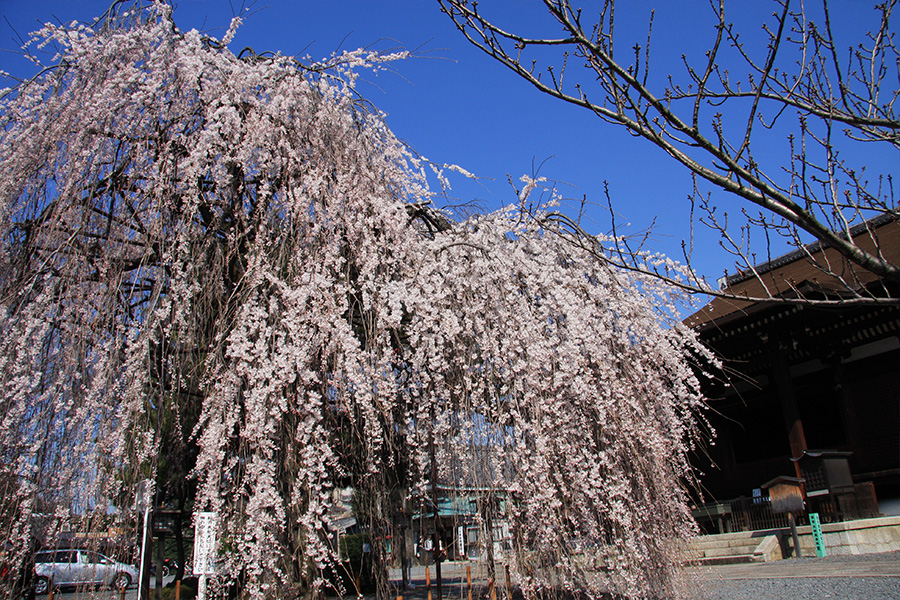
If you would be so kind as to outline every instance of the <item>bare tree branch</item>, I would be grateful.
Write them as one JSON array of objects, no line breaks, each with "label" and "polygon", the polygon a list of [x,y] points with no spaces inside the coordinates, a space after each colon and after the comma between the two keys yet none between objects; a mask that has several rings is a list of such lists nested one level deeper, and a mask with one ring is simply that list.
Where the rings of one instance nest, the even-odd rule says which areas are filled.
[{"label": "bare tree branch", "polygon": [[[558,37],[530,38],[500,26],[499,19],[486,17],[472,0],[438,0],[442,9],[470,42],[547,95],[583,108],[607,122],[621,126],[658,147],[713,189],[723,190],[767,216],[732,223],[732,227],[764,230],[766,240],[780,239],[801,250],[809,237],[834,250],[858,269],[895,284],[900,282],[898,257],[857,243],[849,230],[882,215],[900,217],[889,174],[868,175],[865,165],[853,166],[849,145],[862,141],[881,145],[888,153],[900,150],[900,123],[894,106],[900,91],[900,58],[889,22],[898,1],[892,0],[874,7],[879,17],[866,41],[852,48],[846,66],[841,64],[827,0],[819,7],[826,26],[818,27],[804,4],[777,0],[773,20],[762,27],[768,43],[764,49],[749,45],[727,19],[724,0],[710,2],[715,33],[701,67],[695,69],[685,58],[687,80],[668,73],[668,85],[658,88],[647,75],[650,69],[649,34],[642,65],[639,43],[630,44],[635,60],[630,66],[615,59],[615,2],[608,0],[590,29],[583,26],[584,11],[568,0],[543,0],[549,21],[562,32]],[[724,244],[734,252],[738,271],[753,271],[753,255],[748,246],[749,235],[734,236],[727,232],[713,205],[702,201],[695,186],[693,200],[707,215],[702,221],[721,231]],[[755,132],[758,125],[785,132],[791,159],[787,165],[769,160],[772,151]],[[845,294],[862,302],[874,297],[854,277],[840,278]],[[817,262],[828,276],[835,276],[836,269]],[[581,59],[581,69],[576,73],[569,57]],[[791,113],[797,124],[777,123]],[[742,68],[746,74],[744,82],[733,78]],[[878,302],[895,302],[891,299],[874,298]]]}]

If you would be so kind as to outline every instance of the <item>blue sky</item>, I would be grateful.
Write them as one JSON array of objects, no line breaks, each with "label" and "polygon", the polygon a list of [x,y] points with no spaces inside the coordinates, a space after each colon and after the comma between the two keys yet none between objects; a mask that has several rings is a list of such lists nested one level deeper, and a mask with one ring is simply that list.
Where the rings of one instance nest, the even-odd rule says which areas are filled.
[{"label": "blue sky", "polygon": [[[516,199],[507,177],[515,180],[540,166],[540,175],[563,182],[561,190],[566,196],[605,205],[604,182],[608,182],[620,226],[629,222],[628,233],[640,233],[656,219],[650,246],[679,260],[681,239],[691,235],[687,197],[691,190],[690,176],[663,152],[582,110],[544,96],[468,43],[440,11],[436,0],[246,0],[179,0],[174,15],[181,30],[195,28],[220,38],[234,14],[243,12],[245,20],[230,48],[237,51],[244,47],[322,58],[337,50],[368,46],[416,50],[421,57],[396,63],[394,73],[366,74],[359,90],[387,115],[392,130],[421,154],[438,163],[454,163],[484,178],[478,183],[456,177],[452,193],[461,202],[475,201],[482,210],[493,210]],[[656,9],[651,64],[657,77],[683,72],[681,52],[701,59],[705,42],[714,35],[707,1],[628,0],[618,6],[620,36],[644,42],[650,9]],[[19,46],[16,35],[24,37],[45,21],[87,20],[104,12],[111,0],[0,0],[0,69],[22,76],[33,69],[14,52]],[[479,4],[484,11],[496,11],[508,28],[524,28],[530,33],[557,33],[535,0],[485,0]],[[713,280],[733,263],[717,245],[717,236],[700,226],[695,229],[695,268]],[[761,0],[728,5],[750,40],[760,32],[760,19],[771,13],[775,5]],[[832,6],[842,24],[871,23],[872,3],[861,0],[836,0]],[[591,208],[585,226],[593,233],[609,231],[609,217],[604,209]],[[896,154],[887,157],[887,169],[899,172]],[[724,205],[729,202],[722,191],[714,196]]]}]

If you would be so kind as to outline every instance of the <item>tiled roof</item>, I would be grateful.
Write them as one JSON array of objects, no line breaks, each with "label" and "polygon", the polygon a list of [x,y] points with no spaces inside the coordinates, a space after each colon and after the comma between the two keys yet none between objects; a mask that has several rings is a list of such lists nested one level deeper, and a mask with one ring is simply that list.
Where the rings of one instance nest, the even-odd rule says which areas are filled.
[{"label": "tiled roof", "polygon": [[[860,289],[873,283],[878,279],[875,275],[854,265],[829,246],[816,242],[754,267],[755,272],[748,270],[727,277],[723,290],[738,296],[757,298],[771,296],[796,296],[798,291],[805,295],[814,294],[838,295],[846,294],[847,288]],[[884,257],[895,263],[900,263],[900,222],[892,215],[886,214],[851,228],[851,235],[859,247],[874,253],[878,249]],[[764,303],[716,297],[701,309],[684,320],[687,325],[701,329],[714,323],[722,324],[765,307]],[[826,265],[835,275],[828,274],[814,264]]]}]

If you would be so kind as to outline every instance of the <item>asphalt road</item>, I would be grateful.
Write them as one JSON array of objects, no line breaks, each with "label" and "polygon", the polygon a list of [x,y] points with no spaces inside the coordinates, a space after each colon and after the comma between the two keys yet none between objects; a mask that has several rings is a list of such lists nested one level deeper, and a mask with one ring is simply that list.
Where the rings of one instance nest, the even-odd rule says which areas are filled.
[{"label": "asphalt road", "polygon": [[[72,588],[65,588],[59,593],[54,593],[53,600],[121,600],[122,598],[121,591],[102,588],[79,590]],[[125,600],[137,600],[137,585],[133,585],[125,591]],[[155,600],[156,597],[155,592],[156,581],[155,577],[151,577],[151,600]],[[164,585],[170,583],[174,578],[174,576],[164,578]],[[45,600],[47,596],[39,596],[35,600]]]},{"label": "asphalt road", "polygon": [[[801,558],[763,563],[689,568],[685,570],[687,595],[692,600],[900,600],[900,552],[852,556],[833,556],[822,558]],[[443,563],[442,568],[443,600],[460,600],[468,597],[465,563]],[[428,590],[425,584],[425,568],[415,566],[410,574],[413,588],[394,592],[405,600],[428,600]],[[483,583],[485,574],[476,566],[472,567],[473,586],[479,581]],[[433,567],[428,570],[432,581],[432,600],[437,600]],[[392,570],[392,579],[396,585],[400,583],[400,570]],[[498,577],[501,588],[505,588],[505,575],[501,572]],[[485,592],[482,586],[473,593],[474,599]],[[498,599],[504,598],[503,590],[498,587]]]}]

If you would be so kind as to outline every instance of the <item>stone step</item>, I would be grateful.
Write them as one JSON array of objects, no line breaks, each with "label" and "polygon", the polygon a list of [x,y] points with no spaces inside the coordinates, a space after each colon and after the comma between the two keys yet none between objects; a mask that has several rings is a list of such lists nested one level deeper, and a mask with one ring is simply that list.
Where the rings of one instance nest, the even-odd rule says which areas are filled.
[{"label": "stone step", "polygon": [[763,559],[752,554],[740,554],[738,555],[733,555],[706,557],[692,561],[691,564],[695,566],[708,566],[732,564],[748,564],[765,561]]},{"label": "stone step", "polygon": [[732,549],[735,551],[730,554],[740,554],[748,549],[752,550],[758,546],[763,541],[760,539],[758,540],[745,540],[741,543],[719,544],[705,544],[701,546],[690,546],[695,550],[702,552],[708,550],[725,550]]},{"label": "stone step", "polygon": [[757,543],[752,545],[731,546],[723,547],[708,547],[698,551],[705,557],[712,557],[736,555],[752,555],[758,545]]},{"label": "stone step", "polygon": [[756,544],[772,534],[768,532],[761,534],[757,532],[738,532],[740,533],[707,535],[698,537],[693,540],[693,545],[713,545],[717,546],[728,545],[741,545],[756,542]]},{"label": "stone step", "polygon": [[753,563],[782,559],[777,535],[764,535],[742,532],[742,533],[707,536],[696,539],[692,544],[690,549],[686,554],[686,561],[691,564],[700,565]]},{"label": "stone step", "polygon": [[755,546],[763,541],[764,537],[752,538],[746,537],[742,539],[724,540],[706,540],[693,543],[692,547],[696,549],[715,548],[733,548],[751,546]]}]

